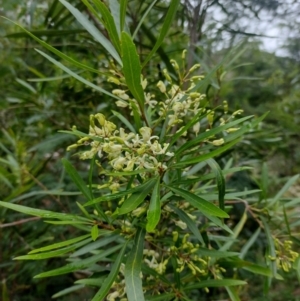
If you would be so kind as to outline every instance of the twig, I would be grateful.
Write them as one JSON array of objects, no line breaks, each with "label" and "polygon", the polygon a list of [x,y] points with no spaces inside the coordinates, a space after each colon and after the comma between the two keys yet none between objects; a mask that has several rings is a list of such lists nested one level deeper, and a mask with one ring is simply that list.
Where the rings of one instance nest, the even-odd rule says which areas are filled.
[{"label": "twig", "polygon": [[41,218],[39,217],[34,217],[30,218],[24,219],[10,223],[2,224],[0,224],[0,228],[4,228],[14,226],[25,223],[32,221],[38,220]]}]

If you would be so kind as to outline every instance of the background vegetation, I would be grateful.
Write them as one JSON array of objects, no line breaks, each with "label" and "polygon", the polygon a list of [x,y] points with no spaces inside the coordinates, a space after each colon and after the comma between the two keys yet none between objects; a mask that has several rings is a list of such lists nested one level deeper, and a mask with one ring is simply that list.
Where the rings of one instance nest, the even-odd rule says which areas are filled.
[{"label": "background vegetation", "polygon": [[[153,77],[148,79],[152,85],[162,78],[162,69],[166,67],[171,74],[174,70],[169,58],[180,58],[183,49],[189,47],[188,66],[200,62],[204,74],[210,74],[215,66],[219,66],[204,89],[211,106],[216,107],[227,100],[232,110],[243,108],[247,114],[260,115],[267,111],[271,111],[258,129],[249,133],[243,143],[239,144],[229,156],[218,161],[221,166],[250,166],[254,168],[227,177],[227,187],[241,190],[261,188],[261,195],[253,198],[253,202],[258,199],[276,200],[285,203],[286,212],[279,206],[268,214],[288,216],[284,226],[286,237],[293,241],[295,251],[300,252],[300,242],[297,235],[299,214],[300,188],[297,175],[300,171],[300,146],[298,142],[300,133],[299,66],[300,53],[297,17],[298,3],[284,1],[186,1],[181,2],[173,25],[151,64],[145,72]],[[1,18],[0,87],[1,130],[0,143],[0,200],[55,211],[79,212],[76,202],[82,197],[77,195],[59,195],[58,191],[72,191],[77,190],[64,170],[60,158],[71,156],[65,152],[67,147],[74,142],[74,137],[57,131],[75,126],[86,130],[89,123],[89,115],[98,112],[110,112],[115,107],[110,98],[88,87],[64,73],[33,50],[42,47],[12,23]],[[13,257],[22,255],[43,244],[75,237],[78,231],[71,227],[54,227],[39,220],[0,208],[0,242],[0,274],[2,282],[2,300],[16,300],[27,301],[50,300],[51,296],[84,276],[79,273],[68,274],[58,278],[32,279],[36,274],[62,265],[63,257],[36,262],[28,261],[13,261]],[[33,1],[14,1],[3,2],[1,14],[25,27],[39,37],[69,56],[98,70],[110,68],[108,57],[101,45],[94,41],[60,2],[55,0]],[[239,293],[244,300],[300,300],[297,272],[287,274],[288,281],[274,282],[268,294],[262,296],[263,287],[261,279],[249,274],[244,275],[253,284]],[[156,1],[135,38],[143,60],[155,42],[164,15],[168,6],[168,1]],[[280,37],[283,46],[274,53],[267,51],[263,44],[266,38],[260,29],[267,17],[271,16],[280,26],[278,32],[284,32],[288,38]],[[127,22],[130,32],[134,31],[143,14],[154,1],[128,1]],[[240,245],[248,241],[258,227],[254,218],[249,217],[239,237]],[[108,90],[114,89],[103,75],[84,71],[84,78]],[[261,262],[259,249],[265,249],[265,236],[259,234],[254,248],[248,255],[253,261]],[[61,300],[86,300],[95,293],[92,289],[84,289],[73,294],[58,298]],[[68,1],[87,15],[97,28],[103,32],[101,25],[79,0]],[[87,176],[87,162],[70,157],[71,161],[83,178]],[[234,226],[239,222],[243,213],[243,207],[237,206],[231,221]],[[274,219],[269,227],[282,227],[281,221]],[[222,296],[221,291],[214,298],[207,296],[208,300],[216,300]],[[75,68],[67,63],[68,68]]]}]

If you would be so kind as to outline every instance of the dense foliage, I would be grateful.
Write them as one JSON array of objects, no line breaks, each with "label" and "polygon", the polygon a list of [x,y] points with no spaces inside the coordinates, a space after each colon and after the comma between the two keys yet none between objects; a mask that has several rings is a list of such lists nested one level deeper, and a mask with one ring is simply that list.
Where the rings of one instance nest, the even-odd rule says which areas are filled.
[{"label": "dense foliage", "polygon": [[[261,51],[257,42],[251,40],[230,44],[218,42],[224,30],[209,22],[205,35],[194,36],[193,21],[198,24],[201,34],[205,18],[214,6],[223,8],[234,27],[239,17],[219,1],[207,1],[206,6],[195,7],[201,17],[197,20],[192,1],[166,1],[75,1],[55,0],[26,4],[12,1],[6,4],[6,17],[17,23],[2,19],[3,29],[0,83],[2,88],[0,149],[1,225],[1,256],[2,300],[50,300],[52,296],[61,300],[199,300],[225,299],[282,300],[282,296],[295,295],[299,276],[298,204],[300,200],[298,187],[299,155],[298,137],[299,115],[297,53],[295,43],[290,43],[291,57],[283,58]],[[252,11],[257,15],[262,8],[277,11],[277,6],[254,5]],[[246,1],[237,1],[235,11],[250,4]],[[24,213],[35,217],[24,217]]]}]

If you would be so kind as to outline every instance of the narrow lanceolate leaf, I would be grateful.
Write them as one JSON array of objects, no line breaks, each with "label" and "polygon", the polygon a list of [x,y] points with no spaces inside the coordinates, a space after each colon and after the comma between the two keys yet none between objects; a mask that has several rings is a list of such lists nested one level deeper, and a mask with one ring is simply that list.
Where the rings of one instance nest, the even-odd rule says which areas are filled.
[{"label": "narrow lanceolate leaf", "polygon": [[37,49],[35,49],[36,51],[46,58],[52,63],[70,75],[86,85],[104,94],[108,95],[113,98],[118,99],[120,99],[118,97],[111,93],[94,84],[72,71],[68,68],[50,56],[43,52]]},{"label": "narrow lanceolate leaf", "polygon": [[142,280],[140,276],[142,259],[143,259],[144,240],[145,234],[145,229],[139,229],[136,234],[135,239],[134,245],[131,251],[128,256],[125,267],[125,279],[126,291],[127,297],[129,301],[145,301],[144,297],[142,284]]},{"label": "narrow lanceolate leaf", "polygon": [[208,138],[217,134],[223,131],[232,127],[236,127],[237,125],[242,123],[254,117],[252,116],[248,116],[233,121],[226,124],[225,125],[214,128],[208,131],[206,131],[200,134],[196,137],[188,142],[182,145],[175,153],[179,154],[186,150],[190,149],[199,144]]},{"label": "narrow lanceolate leaf", "polygon": [[78,216],[69,214],[52,212],[52,211],[38,209],[16,204],[0,201],[0,206],[19,212],[30,215],[37,216],[43,218],[53,218],[65,221],[84,221],[89,222],[89,220],[83,217]]},{"label": "narrow lanceolate leaf", "polygon": [[62,267],[45,272],[42,273],[35,276],[34,278],[39,278],[50,277],[54,276],[61,275],[84,269],[91,266],[102,259],[116,252],[120,249],[121,249],[122,245],[118,245],[113,247],[112,247],[104,251],[99,254],[83,259],[78,260],[68,264]]},{"label": "narrow lanceolate leaf", "polygon": [[91,193],[90,192],[87,186],[83,180],[80,176],[77,171],[67,159],[63,158],[62,160],[63,166],[64,164],[65,169],[71,178],[74,183],[75,183],[77,187],[88,200],[92,199]]},{"label": "narrow lanceolate leaf", "polygon": [[82,289],[86,286],[84,285],[74,285],[74,286],[64,289],[57,293],[51,296],[53,297],[50,298],[56,299],[54,298],[58,298],[60,297],[74,292],[80,289]]},{"label": "narrow lanceolate leaf", "polygon": [[134,39],[140,28],[145,19],[151,10],[154,5],[156,4],[157,0],[153,0],[152,2],[147,9],[143,15],[135,29],[134,33],[133,33],[132,38],[134,41]]},{"label": "narrow lanceolate leaf", "polygon": [[131,38],[126,32],[121,33],[122,54],[123,68],[123,72],[125,77],[126,83],[130,91],[139,104],[139,105],[143,109],[145,100],[144,97],[144,92],[141,83],[141,67],[138,54],[137,53],[136,47]]},{"label": "narrow lanceolate leaf", "polygon": [[190,165],[205,161],[206,160],[212,158],[221,154],[231,148],[241,140],[239,138],[234,140],[233,141],[222,146],[216,148],[216,149],[209,152],[190,159],[188,159],[181,161],[178,162],[173,165],[175,167],[181,167],[186,165]]},{"label": "narrow lanceolate leaf", "polygon": [[[121,50],[119,37],[114,20],[109,10],[106,5],[102,2],[98,0],[93,0],[93,3],[100,13],[102,18],[102,21],[106,29],[111,40],[119,54],[121,53]],[[84,4],[88,7],[91,12],[93,12],[96,17],[98,17],[98,16],[97,12],[89,2],[88,0],[82,0]]]},{"label": "narrow lanceolate leaf", "polygon": [[203,214],[207,215],[220,217],[225,218],[229,218],[228,214],[213,204],[198,196],[188,191],[178,188],[168,186],[169,189],[183,198],[192,205],[196,208],[200,210]]},{"label": "narrow lanceolate leaf", "polygon": [[92,200],[84,204],[84,206],[87,206],[95,204],[101,202],[108,201],[124,197],[124,196],[138,192],[143,190],[147,188],[149,184],[148,182],[147,182],[140,185],[130,189],[120,192],[113,194],[106,195]]},{"label": "narrow lanceolate leaf", "polygon": [[58,50],[45,42],[37,37],[31,32],[28,31],[24,28],[18,24],[6,18],[3,18],[13,23],[21,29],[27,34],[40,44],[45,48],[52,52],[61,58],[67,61],[73,65],[84,70],[90,71],[96,73],[102,73],[97,70],[91,67],[85,65],[75,60],[63,53]]},{"label": "narrow lanceolate leaf", "polygon": [[176,14],[177,9],[180,2],[180,0],[172,0],[169,8],[165,18],[164,17],[164,22],[156,42],[153,48],[143,63],[143,68],[155,53],[161,45],[168,31],[171,26],[173,20]]},{"label": "narrow lanceolate leaf", "polygon": [[213,159],[208,159],[207,162],[212,169],[215,175],[218,189],[219,203],[219,205],[220,209],[224,210],[224,205],[225,187],[225,180],[221,169],[217,162]]},{"label": "narrow lanceolate leaf", "polygon": [[125,25],[126,12],[127,4],[128,0],[120,0],[120,15],[119,13],[120,21],[120,31],[121,33],[124,29]]},{"label": "narrow lanceolate leaf", "polygon": [[204,241],[202,237],[196,224],[185,212],[178,208],[174,206],[170,205],[169,205],[175,212],[183,222],[185,222],[190,230],[195,236],[199,241],[200,243],[204,244]]},{"label": "narrow lanceolate leaf", "polygon": [[63,248],[61,248],[57,250],[53,250],[46,252],[41,252],[43,253],[25,255],[14,258],[14,260],[40,260],[45,259],[62,256],[63,255],[71,252],[77,248],[78,248],[89,243],[91,240],[92,239],[88,238],[84,240]]},{"label": "narrow lanceolate leaf", "polygon": [[201,288],[206,287],[220,287],[231,286],[244,285],[248,283],[246,282],[241,280],[229,279],[212,279],[210,280],[205,280],[198,282],[194,284],[187,285],[184,289],[185,290],[189,290]]},{"label": "narrow lanceolate leaf", "polygon": [[57,243],[47,246],[32,250],[27,254],[32,254],[36,253],[43,252],[55,249],[61,248],[67,246],[69,246],[73,244],[83,240],[89,237],[89,234],[87,234],[82,236],[76,237],[76,238],[61,242]]},{"label": "narrow lanceolate leaf", "polygon": [[122,67],[122,62],[120,57],[113,45],[110,42],[82,13],[68,2],[64,0],[59,0],[72,14],[81,25],[94,37],[96,41],[100,43],[109,53]]},{"label": "narrow lanceolate leaf", "polygon": [[123,205],[119,208],[117,209],[116,213],[120,215],[122,215],[130,212],[137,208],[144,200],[153,188],[154,185],[157,180],[155,177],[154,179],[150,179],[149,181],[145,183],[144,189],[136,193],[134,193],[124,201]]},{"label": "narrow lanceolate leaf", "polygon": [[123,247],[119,253],[119,254],[114,263],[108,276],[102,284],[101,288],[93,298],[91,301],[100,301],[104,300],[105,297],[109,291],[120,270],[120,266],[122,262],[127,245],[127,242]]},{"label": "narrow lanceolate leaf", "polygon": [[155,184],[152,194],[148,211],[147,216],[147,221],[146,228],[147,232],[153,232],[160,219],[161,212],[160,193],[160,178],[157,178],[157,182]]}]

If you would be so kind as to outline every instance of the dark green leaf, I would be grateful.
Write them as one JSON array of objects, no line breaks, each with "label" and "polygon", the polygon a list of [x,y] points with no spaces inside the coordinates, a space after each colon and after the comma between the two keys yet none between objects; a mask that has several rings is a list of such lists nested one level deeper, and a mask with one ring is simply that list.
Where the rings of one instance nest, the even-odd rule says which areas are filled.
[{"label": "dark green leaf", "polygon": [[53,250],[48,252],[42,252],[42,253],[26,255],[15,257],[14,260],[41,260],[56,257],[62,256],[63,255],[69,253],[77,248],[82,247],[80,246],[85,245],[91,241],[91,239],[89,238],[84,240],[63,248],[57,250]]},{"label": "dark green leaf", "polygon": [[122,246],[123,245],[118,245],[116,246],[111,248],[96,255],[92,256],[88,258],[82,259],[79,260],[71,263],[59,268],[45,272],[39,274],[34,277],[35,278],[39,278],[50,277],[69,273],[77,271],[82,270],[94,264],[100,260],[104,258],[105,258],[113,253],[117,252]]},{"label": "dark green leaf", "polygon": [[119,254],[114,263],[108,276],[104,281],[100,289],[91,301],[103,301],[105,297],[109,291],[120,270],[120,266],[122,262],[127,245],[128,244],[125,244],[119,253]]},{"label": "dark green leaf", "polygon": [[55,299],[56,298],[72,293],[76,291],[85,287],[85,285],[76,285],[71,287],[70,287],[60,291],[60,292],[57,293],[52,296],[51,298]]},{"label": "dark green leaf", "polygon": [[153,232],[160,219],[161,211],[160,192],[160,178],[157,178],[157,182],[156,182],[152,193],[148,211],[147,216],[147,221],[146,228],[147,232]]},{"label": "dark green leaf", "polygon": [[[59,68],[61,69],[72,76],[73,77],[90,87],[111,97],[116,99],[120,99],[118,97],[111,93],[105,90],[89,81],[80,76],[62,64],[51,57],[45,53],[37,49],[35,49],[36,51],[46,58],[55,65]],[[85,136],[87,136],[86,133]]]},{"label": "dark green leaf", "polygon": [[[114,20],[109,10],[104,3],[98,0],[92,0],[95,6],[101,14],[102,18],[98,18],[104,25],[112,42],[119,54],[121,53],[121,50],[119,37]],[[87,1],[89,0],[82,0],[84,4],[88,7],[91,12],[93,12],[96,17],[98,17],[97,11],[93,8],[93,6]]]},{"label": "dark green leaf", "polygon": [[136,233],[134,245],[131,251],[128,256],[125,266],[125,277],[126,291],[127,297],[129,301],[145,301],[143,292],[142,281],[140,277],[141,267],[143,256],[144,243],[145,231],[144,229],[139,229]]},{"label": "dark green leaf", "polygon": [[241,118],[221,126],[219,126],[210,130],[200,134],[195,138],[188,142],[182,145],[176,152],[176,154],[179,154],[188,149],[190,149],[195,146],[200,144],[202,142],[208,138],[217,134],[229,128],[234,127],[239,124],[245,122],[245,121],[250,119],[254,117],[252,116],[246,116],[248,117]]},{"label": "dark green leaf", "polygon": [[144,92],[141,83],[141,68],[138,54],[137,53],[136,47],[131,38],[126,32],[122,32],[121,35],[122,50],[123,72],[125,77],[126,83],[130,91],[139,104],[140,108],[143,109],[145,100],[144,97]]},{"label": "dark green leaf", "polygon": [[63,213],[56,213],[51,211],[38,209],[24,206],[5,202],[0,201],[0,206],[14,210],[18,212],[19,212],[30,215],[37,216],[44,218],[54,218],[59,219],[65,221],[79,221],[90,222],[89,220],[83,217],[80,217],[76,215],[67,214]]},{"label": "dark green leaf", "polygon": [[137,208],[144,200],[146,197],[150,192],[155,184],[157,180],[157,178],[153,178],[151,179],[145,183],[144,189],[136,193],[134,193],[129,197],[125,200],[121,207],[116,209],[118,210],[115,212],[119,215],[122,215],[130,212]]},{"label": "dark green leaf", "polygon": [[183,222],[185,222],[190,230],[195,236],[199,241],[201,243],[204,245],[204,241],[200,233],[196,224],[185,212],[178,208],[174,206],[170,205],[169,205],[175,212]]},{"label": "dark green leaf", "polygon": [[219,205],[220,209],[224,210],[224,205],[225,187],[225,180],[221,169],[217,162],[213,159],[208,159],[207,162],[212,169],[215,174],[216,179],[217,183],[219,198]]},{"label": "dark green leaf", "polygon": [[244,285],[248,283],[246,282],[241,280],[229,279],[213,279],[211,280],[205,280],[192,284],[185,286],[184,290],[189,290],[201,288],[210,287],[220,287],[231,286]]},{"label": "dark green leaf", "polygon": [[113,194],[105,195],[90,201],[84,204],[84,206],[87,206],[95,204],[100,202],[114,200],[112,199],[117,199],[136,192],[143,190],[147,188],[149,183],[147,182],[145,183],[144,183],[131,189],[126,190],[124,191]]},{"label": "dark green leaf", "polygon": [[6,18],[5,19],[13,23],[23,30],[24,32],[30,36],[40,44],[47,49],[55,54],[61,58],[82,69],[96,73],[102,73],[97,70],[83,64],[75,60],[56,49],[42,40],[38,38],[32,33],[28,31],[24,28],[16,23]]},{"label": "dark green leaf", "polygon": [[181,196],[184,200],[188,202],[193,206],[198,209],[205,215],[215,216],[225,218],[229,218],[228,214],[213,204],[194,194],[188,191],[179,188],[171,187],[167,187],[175,193]]},{"label": "dark green leaf", "polygon": [[73,244],[83,240],[89,237],[89,234],[88,234],[78,237],[65,241],[57,243],[47,246],[36,249],[33,250],[28,253],[31,254],[48,251],[51,250],[61,248],[67,246],[69,246]]},{"label": "dark green leaf", "polygon": [[75,183],[77,187],[87,199],[88,200],[92,199],[91,193],[90,192],[87,186],[83,180],[80,176],[77,171],[67,159],[63,158],[62,160],[63,166],[64,164],[65,169],[71,178],[74,183]]},{"label": "dark green leaf", "polygon": [[59,0],[72,14],[83,27],[95,38],[95,40],[99,42],[108,52],[122,67],[122,62],[120,57],[116,50],[110,42],[82,13],[68,2],[64,0]]},{"label": "dark green leaf", "polygon": [[107,246],[111,243],[117,241],[117,240],[120,236],[116,233],[111,232],[109,233],[104,233],[105,236],[100,238],[100,239],[91,243],[86,245],[72,254],[70,257],[76,257],[80,256],[85,255],[88,253],[90,253],[95,250],[100,250],[102,247]]},{"label": "dark green leaf", "polygon": [[120,31],[121,33],[124,29],[125,25],[126,12],[127,4],[128,0],[120,0]]},{"label": "dark green leaf", "polygon": [[169,7],[168,11],[164,19],[164,22],[159,34],[159,35],[153,48],[146,58],[142,66],[144,67],[149,61],[154,54],[161,45],[164,40],[165,36],[166,36],[168,31],[172,24],[172,22],[176,14],[177,9],[180,2],[180,0],[172,0]]},{"label": "dark green leaf", "polygon": [[241,140],[239,138],[235,140],[222,146],[217,147],[217,149],[211,151],[205,154],[199,155],[198,156],[193,158],[180,161],[174,164],[173,167],[181,167],[186,165],[190,165],[201,162],[219,155],[231,148]]}]

